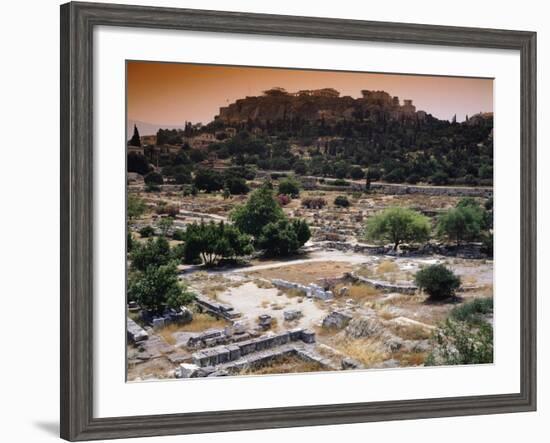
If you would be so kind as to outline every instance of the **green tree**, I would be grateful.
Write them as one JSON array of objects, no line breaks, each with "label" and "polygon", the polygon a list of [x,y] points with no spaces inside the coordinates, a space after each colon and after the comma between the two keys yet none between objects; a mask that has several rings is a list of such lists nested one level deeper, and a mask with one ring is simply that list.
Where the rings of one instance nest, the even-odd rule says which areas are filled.
[{"label": "green tree", "polygon": [[263,228],[258,243],[258,247],[266,252],[264,253],[269,256],[287,256],[295,253],[300,248],[301,244],[294,226],[286,219],[282,219],[275,222],[269,223]]},{"label": "green tree", "polygon": [[284,216],[283,210],[275,199],[271,187],[267,184],[264,185],[252,193],[245,205],[239,206],[231,213],[231,218],[237,228],[242,232],[250,235],[257,239],[259,238],[262,228],[269,223],[275,222],[285,217]]},{"label": "green tree", "polygon": [[353,179],[358,180],[364,178],[365,174],[362,168],[358,166],[353,166],[350,170],[350,177]]},{"label": "green tree", "polygon": [[398,246],[403,242],[421,242],[425,241],[429,238],[430,230],[430,223],[427,217],[415,211],[409,209],[397,207],[393,207],[385,210],[380,213],[375,215],[367,220],[366,231],[366,239],[378,241],[378,240],[389,241],[393,244],[393,249],[397,250]]},{"label": "green tree", "polygon": [[291,221],[292,225],[297,237],[300,247],[306,243],[311,237],[311,232],[309,226],[305,220],[299,219],[292,219]]},{"label": "green tree", "polygon": [[131,146],[140,147],[141,147],[141,141],[139,132],[136,125],[134,125],[134,130],[132,138],[131,138],[129,143]]},{"label": "green tree", "polygon": [[218,224],[211,222],[207,224],[203,223],[188,225],[186,233],[184,247],[184,258],[193,262],[199,256],[207,266],[217,265],[221,259],[234,259],[253,253],[252,240],[248,235],[242,233],[234,226],[221,222]]},{"label": "green tree", "polygon": [[127,200],[127,216],[128,220],[132,220],[141,217],[145,213],[146,207],[145,201],[135,195],[129,194]]},{"label": "green tree", "polygon": [[127,156],[127,172],[133,172],[138,173],[142,175],[146,175],[150,171],[151,167],[147,158],[143,155],[134,152],[130,152]]},{"label": "green tree", "polygon": [[346,196],[340,196],[342,195],[335,197],[334,204],[335,206],[344,207],[346,208],[350,206],[350,203]]},{"label": "green tree", "polygon": [[161,235],[167,237],[168,233],[173,226],[174,222],[174,218],[170,217],[162,217],[157,224],[161,232]]},{"label": "green tree", "polygon": [[139,233],[141,237],[142,238],[148,238],[153,236],[155,232],[154,228],[152,226],[148,225],[143,227],[139,230]]},{"label": "green tree", "polygon": [[223,175],[215,171],[208,169],[201,168],[196,171],[194,181],[194,186],[199,190],[203,190],[208,193],[218,191],[224,188],[224,182]]},{"label": "green tree", "polygon": [[250,189],[246,182],[245,178],[234,176],[233,176],[226,178],[224,189],[228,189],[231,195],[238,195],[247,194],[250,190]]},{"label": "green tree", "polygon": [[456,242],[456,246],[459,247],[461,242],[465,240],[474,240],[480,236],[483,219],[483,213],[480,207],[464,206],[459,206],[446,212],[439,217],[437,227],[437,232],[439,236],[444,237]]},{"label": "green tree", "polygon": [[289,195],[292,198],[298,198],[300,191],[300,186],[298,182],[292,178],[289,177],[279,182],[279,194]]},{"label": "green tree", "polygon": [[195,295],[186,288],[179,280],[176,266],[174,262],[170,262],[159,266],[151,266],[142,271],[129,273],[128,294],[129,298],[136,301],[142,308],[155,313],[162,313],[166,307],[178,309],[182,306],[190,303],[194,299]]},{"label": "green tree", "polygon": [[418,287],[426,292],[433,300],[442,300],[450,297],[454,297],[455,291],[461,286],[461,281],[459,277],[454,274],[451,270],[442,265],[437,264],[428,266],[417,272],[415,276],[415,282]]},{"label": "green tree", "polygon": [[168,241],[163,237],[156,238],[149,238],[147,242],[135,244],[130,254],[131,268],[138,271],[144,271],[150,267],[156,267],[168,264],[172,258],[170,247]]},{"label": "green tree", "polygon": [[144,177],[145,184],[149,185],[162,185],[164,182],[162,175],[159,173],[154,171],[149,173]]}]

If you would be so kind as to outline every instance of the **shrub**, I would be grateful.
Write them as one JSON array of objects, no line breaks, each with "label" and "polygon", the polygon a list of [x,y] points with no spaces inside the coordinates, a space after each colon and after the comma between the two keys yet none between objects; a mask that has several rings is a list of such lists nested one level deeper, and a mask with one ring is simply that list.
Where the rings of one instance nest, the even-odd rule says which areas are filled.
[{"label": "shrub", "polygon": [[334,204],[337,206],[346,208],[350,206],[350,203],[346,196],[337,196],[334,201]]},{"label": "shrub", "polygon": [[364,178],[365,174],[362,168],[358,166],[353,166],[350,170],[350,177],[353,179],[358,180]]},{"label": "shrub", "polygon": [[429,180],[431,184],[436,185],[445,185],[449,183],[449,177],[447,173],[440,171],[438,171],[432,175]]},{"label": "shrub", "polygon": [[223,175],[215,171],[208,169],[202,168],[195,172],[194,185],[198,190],[203,190],[208,193],[216,191],[222,190],[224,186],[224,179]]},{"label": "shrub", "polygon": [[157,267],[151,266],[142,271],[130,273],[128,284],[128,294],[130,298],[134,300],[145,309],[152,312],[161,312],[167,307],[174,308],[178,308],[193,301],[195,297],[179,280],[176,265],[172,262]]},{"label": "shrub", "polygon": [[228,190],[230,194],[235,195],[241,195],[246,194],[251,190],[247,184],[245,179],[241,177],[231,176],[226,179],[224,189]]},{"label": "shrub", "polygon": [[288,195],[284,194],[280,194],[277,196],[277,200],[278,202],[281,206],[285,206],[290,203],[291,199]]},{"label": "shrub", "polygon": [[145,184],[149,185],[162,185],[164,181],[162,175],[159,173],[154,171],[149,173],[144,177]]},{"label": "shrub", "polygon": [[306,198],[301,199],[301,205],[309,209],[322,209],[327,203],[325,199],[321,197],[310,197]]},{"label": "shrub", "polygon": [[145,226],[139,230],[139,235],[140,233],[141,238],[146,238],[151,237],[154,235],[155,231],[153,227],[149,225]]},{"label": "shrub", "polygon": [[455,320],[460,321],[466,321],[472,323],[481,323],[483,320],[483,316],[489,314],[493,313],[493,298],[476,298],[467,302],[460,306],[454,308],[451,312],[450,317]]},{"label": "shrub", "polygon": [[279,182],[279,193],[282,194],[288,195],[292,198],[297,198],[300,192],[300,188],[299,183],[295,180],[291,178],[287,178]]},{"label": "shrub", "polygon": [[172,236],[173,239],[179,241],[184,241],[185,239],[185,231],[184,231],[181,229],[174,229]]},{"label": "shrub", "polygon": [[128,195],[127,202],[127,218],[130,220],[138,218],[145,213],[146,207],[144,200],[134,195]]},{"label": "shrub", "polygon": [[456,290],[460,287],[461,281],[453,272],[442,265],[431,265],[416,272],[415,281],[416,285],[427,293],[433,300],[442,300],[450,297],[454,297]]},{"label": "shrub", "polygon": [[475,328],[469,323],[447,319],[446,322],[435,331],[433,340],[435,347],[431,354],[427,358],[425,363],[427,366],[440,365],[481,364],[493,362],[493,327],[489,324],[484,322]]},{"label": "shrub", "polygon": [[159,237],[154,239],[150,238],[144,243],[137,243],[133,248],[130,254],[131,268],[138,271],[144,271],[149,267],[156,267],[168,264],[172,258],[169,243],[164,237]]},{"label": "shrub", "polygon": [[334,186],[344,186],[346,187],[350,185],[350,183],[345,180],[341,179],[336,179],[329,184],[332,184]]}]

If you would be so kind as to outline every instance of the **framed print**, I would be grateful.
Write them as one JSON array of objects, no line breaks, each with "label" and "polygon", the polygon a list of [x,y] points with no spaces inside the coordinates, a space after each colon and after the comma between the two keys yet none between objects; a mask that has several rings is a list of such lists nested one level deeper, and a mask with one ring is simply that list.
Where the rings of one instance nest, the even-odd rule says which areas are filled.
[{"label": "framed print", "polygon": [[70,441],[530,411],[536,409],[536,90],[535,33],[528,32],[68,2],[61,10],[61,436]]}]

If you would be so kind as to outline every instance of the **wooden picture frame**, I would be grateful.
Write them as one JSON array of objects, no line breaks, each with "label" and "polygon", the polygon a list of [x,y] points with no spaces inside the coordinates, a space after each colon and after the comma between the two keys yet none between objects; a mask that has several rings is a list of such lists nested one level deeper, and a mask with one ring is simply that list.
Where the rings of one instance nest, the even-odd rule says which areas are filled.
[{"label": "wooden picture frame", "polygon": [[[61,437],[70,441],[290,427],[438,417],[532,411],[536,409],[536,33],[530,32],[318,18],[85,3],[69,3],[61,6],[61,306]],[[515,394],[343,404],[161,415],[97,418],[93,417],[93,240],[92,236],[93,214],[92,76],[93,28],[100,25],[111,26],[257,34],[306,38],[340,39],[518,50],[521,58],[521,183],[521,308],[521,391]]]}]

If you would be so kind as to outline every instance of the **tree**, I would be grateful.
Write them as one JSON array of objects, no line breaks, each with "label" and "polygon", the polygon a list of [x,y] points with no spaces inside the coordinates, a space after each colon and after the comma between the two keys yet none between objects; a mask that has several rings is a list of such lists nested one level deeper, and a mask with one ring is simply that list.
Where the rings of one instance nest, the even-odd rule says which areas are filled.
[{"label": "tree", "polygon": [[154,239],[150,238],[144,243],[139,243],[134,246],[130,254],[131,268],[138,271],[144,271],[150,267],[157,267],[168,264],[172,258],[170,247],[168,241],[163,237],[159,237]]},{"label": "tree", "polygon": [[436,171],[430,178],[430,183],[434,185],[444,185],[448,184],[449,180],[449,175],[442,171]]},{"label": "tree", "polygon": [[141,147],[141,141],[139,132],[136,125],[134,125],[134,130],[132,138],[131,138],[129,143],[131,146],[140,147]]},{"label": "tree", "polygon": [[393,249],[397,250],[398,246],[403,242],[421,242],[425,241],[429,238],[430,230],[429,218],[415,211],[405,208],[395,207],[389,208],[367,220],[366,233],[366,237],[370,240],[380,240],[391,241],[393,245]]},{"label": "tree", "polygon": [[132,220],[138,218],[145,213],[146,207],[145,201],[135,195],[129,194],[127,200],[127,216],[128,220]]},{"label": "tree", "polygon": [[358,166],[353,166],[350,170],[350,177],[353,179],[358,180],[364,178],[365,174],[362,168]]},{"label": "tree", "polygon": [[292,198],[298,198],[300,191],[300,186],[298,182],[292,178],[287,178],[279,182],[279,194],[283,194],[288,195]]},{"label": "tree", "polygon": [[148,225],[143,227],[139,230],[139,233],[141,237],[142,238],[148,238],[153,236],[155,232],[154,228],[152,226]]},{"label": "tree", "polygon": [[194,183],[195,187],[199,190],[203,190],[208,193],[216,191],[222,190],[224,186],[224,182],[222,174],[212,170],[202,168],[197,170],[195,174]]},{"label": "tree", "polygon": [[415,276],[415,282],[418,287],[426,292],[433,300],[442,300],[450,297],[454,297],[455,291],[461,286],[461,281],[459,277],[454,274],[451,270],[442,265],[436,264],[438,265],[431,265],[417,272]]},{"label": "tree", "polygon": [[300,245],[300,247],[304,245],[311,237],[311,232],[309,226],[305,220],[299,219],[292,219],[291,222],[294,230],[297,236],[298,241]]},{"label": "tree", "polygon": [[142,175],[146,175],[150,171],[151,167],[148,160],[144,155],[133,152],[129,152],[127,156],[127,168],[128,172],[132,172],[137,173]]},{"label": "tree", "polygon": [[172,262],[158,266],[151,266],[143,271],[130,273],[128,285],[128,296],[139,304],[142,308],[155,313],[162,313],[166,307],[177,309],[184,305],[188,304],[194,300],[195,295],[187,289],[188,288],[179,281],[176,265]]},{"label": "tree", "polygon": [[437,231],[438,235],[455,241],[458,248],[463,240],[473,240],[479,237],[483,220],[483,213],[480,207],[464,206],[459,206],[449,210],[438,218]]},{"label": "tree", "polygon": [[145,184],[149,185],[162,185],[164,182],[162,175],[159,173],[154,171],[149,173],[144,177]]},{"label": "tree", "polygon": [[231,176],[227,178],[226,177],[224,189],[227,188],[232,195],[239,195],[246,194],[251,190],[247,184],[245,178],[235,176]]},{"label": "tree", "polygon": [[[296,253],[301,246],[305,243],[304,239],[308,234],[298,232],[305,226],[301,222],[295,225],[294,222],[290,222],[286,219],[282,219],[275,222],[269,223],[263,228],[258,243],[258,247],[266,252],[264,253],[269,256],[287,256]],[[309,230],[306,223],[305,227]]]},{"label": "tree", "polygon": [[233,259],[253,253],[252,240],[248,235],[242,233],[234,226],[221,222],[218,224],[211,222],[207,224],[203,223],[188,225],[186,233],[184,247],[184,259],[192,261],[199,256],[207,266],[217,265],[221,259]]},{"label": "tree", "polygon": [[162,237],[163,235],[165,238],[172,227],[174,223],[174,218],[170,217],[162,217],[157,224],[161,232]]},{"label": "tree", "polygon": [[231,218],[237,228],[242,232],[250,235],[257,239],[259,238],[262,228],[269,223],[275,222],[285,217],[284,216],[283,210],[274,198],[273,192],[268,183],[264,185],[252,193],[245,205],[238,206],[231,214]]},{"label": "tree", "polygon": [[305,175],[307,172],[307,167],[305,162],[300,160],[301,161],[297,161],[294,165],[294,172],[298,175]]},{"label": "tree", "polygon": [[335,198],[334,203],[335,206],[342,207],[346,208],[350,206],[350,203],[346,196],[342,196],[340,195]]}]

